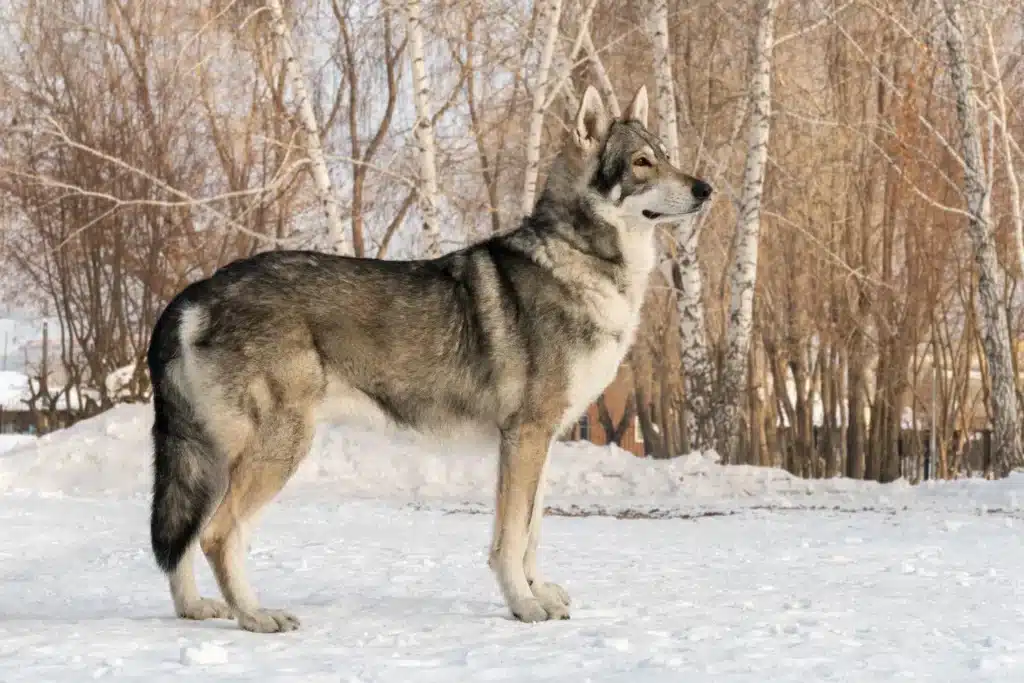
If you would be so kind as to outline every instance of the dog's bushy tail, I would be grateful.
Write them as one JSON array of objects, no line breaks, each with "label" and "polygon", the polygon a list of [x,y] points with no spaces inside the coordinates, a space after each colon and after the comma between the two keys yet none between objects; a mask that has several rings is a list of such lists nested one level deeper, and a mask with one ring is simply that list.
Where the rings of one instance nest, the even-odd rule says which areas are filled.
[{"label": "dog's bushy tail", "polygon": [[148,359],[152,383],[155,417],[152,432],[154,452],[154,480],[151,516],[151,543],[157,563],[167,573],[173,572],[190,546],[199,534],[204,522],[224,492],[227,480],[226,463],[198,417],[185,388],[178,386],[175,377],[167,375],[167,365],[172,362],[183,362],[184,345],[191,344],[192,339],[180,339],[180,316],[168,310],[157,324],[150,345]]}]

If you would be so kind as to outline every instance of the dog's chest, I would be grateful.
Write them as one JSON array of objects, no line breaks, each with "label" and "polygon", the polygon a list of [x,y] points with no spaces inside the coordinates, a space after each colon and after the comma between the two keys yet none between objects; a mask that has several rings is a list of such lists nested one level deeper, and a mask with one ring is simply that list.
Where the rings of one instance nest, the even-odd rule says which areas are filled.
[{"label": "dog's chest", "polygon": [[577,355],[570,364],[569,370],[567,398],[569,403],[561,424],[563,430],[573,423],[599,395],[603,392],[616,376],[618,369],[632,342],[635,332],[635,325],[617,338],[612,336],[604,337],[593,347]]},{"label": "dog's chest", "polygon": [[592,340],[576,348],[570,357],[567,370],[566,407],[560,426],[562,432],[603,392],[616,376],[619,366],[632,344],[640,323],[641,311],[649,277],[656,258],[656,249],[652,230],[632,230],[615,214],[604,218],[618,227],[623,263],[618,277],[610,278],[589,273],[585,267],[576,269],[569,265],[564,272],[565,279],[580,290],[582,310],[596,329]]},{"label": "dog's chest", "polygon": [[569,365],[567,394],[568,406],[563,420],[562,429],[567,428],[607,387],[614,379],[621,363],[633,343],[640,321],[647,274],[638,274],[637,281],[625,292],[605,292],[603,296],[595,293],[591,300],[592,319],[598,326],[600,331],[596,340],[574,356]]}]

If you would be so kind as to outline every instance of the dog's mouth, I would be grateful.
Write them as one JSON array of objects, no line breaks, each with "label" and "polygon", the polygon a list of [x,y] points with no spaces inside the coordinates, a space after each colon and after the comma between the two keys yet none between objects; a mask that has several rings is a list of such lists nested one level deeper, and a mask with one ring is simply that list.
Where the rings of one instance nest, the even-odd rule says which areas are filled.
[{"label": "dog's mouth", "polygon": [[642,210],[642,215],[649,220],[657,220],[665,218],[669,219],[678,218],[697,212],[702,207],[699,205],[687,211],[676,213],[666,213],[647,210]]}]

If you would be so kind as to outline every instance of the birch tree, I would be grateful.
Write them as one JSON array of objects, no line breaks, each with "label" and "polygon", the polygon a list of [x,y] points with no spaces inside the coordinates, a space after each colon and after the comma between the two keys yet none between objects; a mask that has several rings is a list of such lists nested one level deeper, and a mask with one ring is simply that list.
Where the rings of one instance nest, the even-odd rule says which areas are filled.
[{"label": "birch tree", "polygon": [[672,164],[678,167],[680,163],[680,146],[678,128],[678,122],[669,36],[669,23],[668,0],[655,0],[652,15],[657,101],[657,107],[659,115],[659,136],[667,146]]},{"label": "birch tree", "polygon": [[734,243],[734,256],[730,271],[730,303],[727,322],[725,355],[720,388],[722,399],[718,419],[719,446],[722,456],[730,461],[735,461],[739,432],[741,407],[746,399],[748,384],[748,371],[761,223],[761,210],[770,135],[772,61],[776,0],[763,0],[754,46],[754,54],[749,89],[751,111],[745,164]]},{"label": "birch tree", "polygon": [[964,186],[968,210],[968,231],[977,270],[977,285],[982,317],[983,345],[991,380],[990,410],[992,418],[993,468],[1003,477],[1021,462],[1021,434],[1009,328],[1006,310],[1002,303],[1003,275],[997,256],[992,224],[990,200],[991,186],[986,173],[974,95],[969,54],[965,41],[960,0],[941,0],[945,16],[949,71],[953,85],[959,131],[963,146]]},{"label": "birch tree", "polygon": [[408,44],[412,69],[415,107],[416,113],[415,134],[420,170],[420,185],[418,189],[418,198],[423,220],[423,229],[427,240],[426,255],[431,258],[441,254],[438,204],[439,196],[436,163],[436,148],[432,116],[430,110],[430,83],[426,66],[420,0],[407,0],[404,6],[407,20]]},{"label": "birch tree", "polygon": [[991,62],[991,72],[993,97],[995,101],[995,111],[1002,141],[1002,152],[1010,195],[1010,214],[1013,221],[1013,232],[1018,264],[1024,278],[1024,205],[1021,198],[1021,191],[1013,157],[1012,138],[1009,129],[1005,90],[1002,73],[992,33],[991,22],[986,22],[987,47]]},{"label": "birch tree", "polygon": [[[700,229],[703,224],[700,218],[687,218],[672,225],[672,233],[676,248],[675,260],[671,266],[673,284],[675,288],[685,395],[683,417],[690,449],[705,451],[715,447],[712,417],[712,402],[715,374],[708,343],[701,268],[698,256]],[[681,158],[678,122],[670,44],[667,0],[655,0],[651,22],[657,90],[656,105],[658,114],[659,136],[666,144],[671,162],[678,166]]]},{"label": "birch tree", "polygon": [[608,108],[610,114],[615,118],[621,117],[621,109],[612,83],[598,51],[593,42],[589,27],[583,34],[583,46],[588,54],[588,60],[595,77],[598,82],[598,88]]},{"label": "birch tree", "polygon": [[540,163],[540,151],[542,139],[548,81],[557,38],[562,8],[562,0],[547,0],[543,6],[543,11],[537,25],[546,29],[538,70],[537,80],[533,91],[526,151],[526,166],[520,210],[524,216],[532,211],[535,202]]},{"label": "birch tree", "polygon": [[561,56],[561,77],[550,90],[543,107],[546,111],[560,94],[564,94],[570,111],[578,111],[580,104],[579,100],[574,91],[570,82],[576,60],[583,47],[585,39],[589,34],[589,25],[598,0],[587,0],[578,19],[577,35],[568,54]]},{"label": "birch tree", "polygon": [[334,192],[320,138],[320,128],[306,82],[306,77],[297,57],[291,30],[286,20],[280,0],[267,0],[266,6],[270,13],[270,27],[282,59],[281,65],[283,77],[291,86],[299,121],[304,134],[311,172],[315,185],[317,197],[326,218],[327,249],[333,253],[346,255],[350,253],[340,212],[334,197]]},{"label": "birch tree", "polygon": [[708,343],[701,268],[697,254],[702,221],[699,217],[681,222],[674,227],[677,255],[672,267],[672,281],[677,293],[676,302],[679,327],[685,398],[683,409],[683,419],[690,450],[706,451],[715,449],[715,435],[713,417],[713,401],[715,382],[715,372]]}]

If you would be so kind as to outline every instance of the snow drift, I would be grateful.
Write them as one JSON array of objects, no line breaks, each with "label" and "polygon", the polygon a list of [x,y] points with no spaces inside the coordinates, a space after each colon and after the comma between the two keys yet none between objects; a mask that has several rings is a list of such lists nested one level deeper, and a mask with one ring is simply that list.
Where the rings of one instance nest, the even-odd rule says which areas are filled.
[{"label": "snow drift", "polygon": [[0,455],[1,455],[19,446],[32,443],[36,440],[33,436],[20,434],[0,434]]},{"label": "snow drift", "polygon": [[[965,506],[977,508],[980,495],[987,507],[1017,507],[1013,486],[978,481],[932,483],[914,488],[902,481],[887,485],[843,479],[803,480],[779,469],[719,465],[714,453],[696,453],[669,460],[639,458],[614,446],[604,447],[585,442],[568,442],[555,445],[547,474],[549,504],[661,507],[713,507],[716,502],[783,507],[835,505],[898,507],[936,495],[961,497]],[[286,490],[286,494],[314,489],[339,499],[349,497],[405,500],[439,500],[451,503],[491,503],[496,475],[495,447],[473,442],[434,443],[407,433],[377,432],[341,426],[320,425],[310,454]],[[121,405],[100,415],[44,437],[17,442],[0,460],[0,491],[58,492],[86,496],[99,494],[148,495],[151,482],[151,449],[149,437],[153,409],[148,405]]]}]

